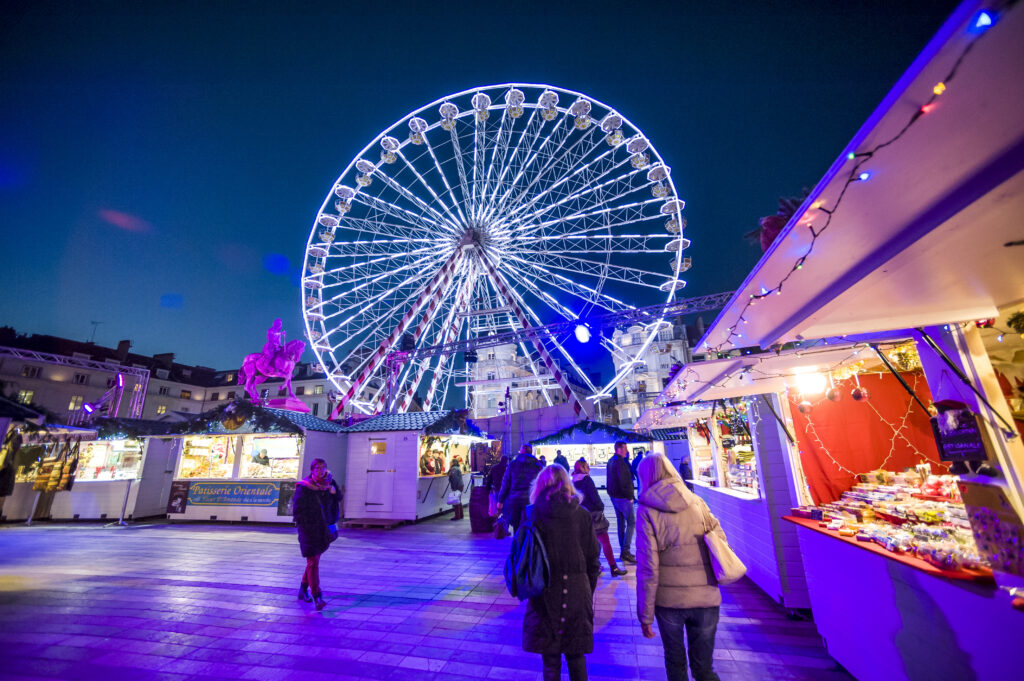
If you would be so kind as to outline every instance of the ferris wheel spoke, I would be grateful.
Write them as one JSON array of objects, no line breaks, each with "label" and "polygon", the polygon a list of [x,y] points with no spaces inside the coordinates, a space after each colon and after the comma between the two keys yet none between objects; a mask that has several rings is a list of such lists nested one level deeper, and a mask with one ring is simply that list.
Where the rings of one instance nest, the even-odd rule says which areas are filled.
[{"label": "ferris wheel spoke", "polygon": [[[418,270],[436,261],[434,257],[427,256],[396,267],[387,266],[377,267],[371,267],[369,263],[356,263],[358,275],[349,275],[343,280],[338,280],[330,282],[324,281],[322,286],[325,290],[353,284],[358,284],[353,288],[336,295],[350,294],[360,290],[367,285],[384,281],[399,273],[411,270]],[[372,263],[377,266],[383,263]]]},{"label": "ferris wheel spoke", "polygon": [[398,239],[421,239],[424,232],[423,227],[406,224],[399,224],[376,218],[377,213],[382,211],[371,209],[372,216],[362,217],[356,217],[349,214],[344,215],[339,225],[339,230],[352,230],[356,232],[369,234],[375,237],[392,237]]},{"label": "ferris wheel spoke", "polygon": [[[442,208],[446,216],[445,220],[452,224],[456,224],[460,221],[453,211],[435,191],[404,153],[399,148],[395,154],[403,160],[407,169],[414,174],[420,184]],[[432,151],[424,136],[424,142],[428,149],[432,158],[436,161]],[[442,177],[447,187],[447,182],[442,173]]]},{"label": "ferris wheel spoke", "polygon": [[[644,208],[664,201],[664,198],[653,198],[647,200],[618,205],[607,206],[593,210],[582,211],[541,222],[521,224],[509,231],[516,234],[539,232],[544,235],[552,227],[564,227],[567,231],[560,234],[570,234],[585,233],[593,230],[594,226],[587,226],[596,218],[602,217],[603,221],[598,227],[604,229],[610,224],[617,226],[640,223],[650,220],[663,219],[669,217],[658,213],[645,213]],[[578,220],[588,224],[582,226],[574,225]],[[575,232],[569,230],[580,230]]]},{"label": "ferris wheel spoke", "polygon": [[[589,185],[585,188],[566,195],[532,212],[519,217],[520,221],[536,218],[562,206],[578,200],[590,195],[597,194],[602,197],[605,191],[616,185],[620,185],[628,182],[637,175],[643,172],[643,169],[635,169],[625,174],[609,178],[600,183]],[[609,201],[620,199],[643,189],[647,186],[654,185],[653,181],[636,187],[630,183],[618,194],[600,200],[588,206],[575,204],[575,207],[568,209],[575,212],[583,212],[598,206],[606,205]]]},{"label": "ferris wheel spoke", "polygon": [[[357,291],[353,290],[339,293],[333,296],[328,300],[323,301],[322,307],[329,303],[335,303],[340,309],[324,316],[326,321],[335,318],[351,310],[375,303],[398,291],[402,288],[429,277],[433,273],[421,272],[408,277],[394,285],[381,291],[374,292],[369,297],[356,300],[342,308],[339,301]],[[366,288],[367,284],[361,284],[358,289]]]},{"label": "ferris wheel spoke", "polygon": [[352,200],[382,213],[410,225],[411,227],[420,229],[419,236],[424,232],[430,234],[435,234],[443,230],[442,226],[435,222],[413,212],[378,197],[360,192]]},{"label": "ferris wheel spoke", "polygon": [[[519,175],[532,154],[533,147],[539,139],[545,124],[543,117],[537,115],[537,110],[533,109],[527,123],[521,132],[507,164],[503,168],[498,180],[499,185],[509,187],[496,202],[492,201],[492,205],[499,209],[504,204],[510,194],[514,189]],[[508,173],[512,173],[512,178],[506,182],[505,178]]]},{"label": "ferris wheel spoke", "polygon": [[[525,210],[536,203],[546,192],[538,190],[536,194],[530,194],[545,177],[553,170],[560,170],[560,176],[548,186],[553,187],[568,181],[576,171],[570,172],[572,168],[579,167],[579,172],[585,171],[587,165],[580,166],[579,163],[595,149],[599,147],[599,141],[595,143],[594,138],[594,132],[600,128],[593,126],[572,144],[564,148],[562,144],[556,144],[555,150],[562,149],[562,154],[551,153],[545,164],[535,173],[532,180],[520,191],[516,197],[508,202],[503,208],[511,214],[521,210]],[[575,153],[578,147],[589,141],[591,144],[581,153]],[[574,128],[567,125],[566,140],[570,137]],[[565,116],[565,120],[569,120],[569,116]]]},{"label": "ferris wheel spoke", "polygon": [[451,128],[450,131],[451,142],[454,149],[454,156],[463,197],[462,203],[466,206],[464,213],[469,215],[472,219],[472,201],[467,174],[465,169],[462,151],[458,136],[458,118],[455,123]]},{"label": "ferris wheel spoke", "polygon": [[[544,126],[543,121],[537,131],[537,135],[527,150],[527,156],[522,162],[518,170],[511,180],[507,189],[500,200],[494,204],[493,212],[502,211],[510,214],[509,206],[514,204],[516,199],[511,197],[517,186],[526,176],[529,169],[542,154],[547,146],[562,127],[562,123],[567,119],[564,115],[555,120],[551,129],[537,148],[533,149],[533,145],[540,137],[540,132]],[[568,128],[570,133],[573,128]],[[521,195],[520,191],[516,198]]]},{"label": "ferris wheel spoke", "polygon": [[[492,176],[497,172],[495,168],[496,164],[503,167],[516,119],[510,116],[507,107],[502,112],[502,116],[498,132],[491,146],[491,156],[487,168],[482,198],[483,205],[489,207],[498,186],[498,178],[494,176],[494,186],[491,185]],[[497,158],[500,151],[501,159]]]},{"label": "ferris wheel spoke", "polygon": [[513,240],[517,253],[528,254],[578,254],[583,253],[606,254],[654,254],[667,253],[665,246],[674,235],[668,234],[606,234],[596,235],[574,234],[526,237],[519,237]]},{"label": "ferris wheel spoke", "polygon": [[416,205],[420,210],[430,215],[439,228],[454,234],[456,230],[450,217],[440,212],[409,191],[406,187],[396,181],[388,175],[378,166],[373,173],[378,176],[391,188],[404,198]]},{"label": "ferris wheel spoke", "polygon": [[534,263],[527,263],[528,269],[525,270],[517,265],[512,265],[507,261],[503,261],[501,265],[506,266],[518,276],[529,276],[529,271],[544,278],[545,283],[572,295],[586,303],[596,304],[612,312],[636,309],[631,305],[591,287],[576,282],[566,277]]},{"label": "ferris wheel spoke", "polygon": [[[611,264],[604,261],[589,260],[572,256],[543,253],[536,259],[542,266],[559,271],[601,279],[610,278],[623,283],[658,288],[663,284],[672,280],[673,276],[623,265]],[[508,257],[522,263],[528,262],[517,256]]]},{"label": "ferris wheel spoke", "polygon": [[424,134],[423,138],[425,146],[432,160],[437,173],[440,177],[447,191],[447,193],[455,210],[463,222],[467,221],[460,202],[454,192],[446,174],[442,167],[432,146],[428,137]]}]

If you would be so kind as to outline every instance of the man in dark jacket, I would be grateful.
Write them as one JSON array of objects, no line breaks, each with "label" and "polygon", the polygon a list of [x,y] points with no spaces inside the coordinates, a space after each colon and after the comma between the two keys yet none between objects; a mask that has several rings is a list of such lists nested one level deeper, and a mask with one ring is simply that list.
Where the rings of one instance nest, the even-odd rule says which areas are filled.
[{"label": "man in dark jacket", "polygon": [[566,471],[572,473],[567,458],[562,454],[561,450],[556,450],[556,455],[553,462],[563,467]]},{"label": "man in dark jacket", "polygon": [[628,450],[625,441],[615,442],[615,452],[607,464],[606,481],[607,491],[615,510],[617,525],[617,531],[620,547],[620,560],[625,563],[637,563],[631,549],[635,526],[634,494],[633,477],[628,457]]},{"label": "man in dark jacket", "polygon": [[533,456],[531,445],[523,445],[518,455],[507,466],[497,499],[497,505],[513,532],[520,525],[523,511],[528,504],[531,485],[542,469],[542,464]]}]

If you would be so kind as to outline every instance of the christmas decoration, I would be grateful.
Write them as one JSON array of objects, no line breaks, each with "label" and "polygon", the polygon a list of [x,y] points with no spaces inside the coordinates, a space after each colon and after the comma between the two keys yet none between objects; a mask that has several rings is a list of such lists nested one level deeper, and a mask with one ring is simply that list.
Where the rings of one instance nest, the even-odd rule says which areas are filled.
[{"label": "christmas decoration", "polygon": [[867,401],[870,397],[870,393],[867,389],[860,386],[858,386],[852,389],[851,394],[852,399],[856,401]]},{"label": "christmas decoration", "polygon": [[827,390],[825,394],[826,398],[833,402],[837,402],[841,400],[842,395],[840,391],[833,387]]}]

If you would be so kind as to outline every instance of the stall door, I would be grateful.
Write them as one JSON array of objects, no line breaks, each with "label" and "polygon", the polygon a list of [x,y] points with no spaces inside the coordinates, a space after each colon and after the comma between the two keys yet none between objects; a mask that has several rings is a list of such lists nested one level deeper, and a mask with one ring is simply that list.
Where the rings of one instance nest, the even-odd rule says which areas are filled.
[{"label": "stall door", "polygon": [[368,443],[369,451],[367,459],[365,506],[367,511],[378,512],[393,512],[393,507],[395,472],[395,443],[389,442],[385,439],[375,439],[371,438]]}]

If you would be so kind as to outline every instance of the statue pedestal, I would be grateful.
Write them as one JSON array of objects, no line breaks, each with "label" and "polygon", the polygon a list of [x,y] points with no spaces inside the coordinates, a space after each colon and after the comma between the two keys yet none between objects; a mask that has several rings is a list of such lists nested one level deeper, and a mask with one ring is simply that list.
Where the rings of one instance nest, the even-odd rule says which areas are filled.
[{"label": "statue pedestal", "polygon": [[304,413],[310,413],[310,408],[303,402],[295,398],[288,396],[289,397],[271,399],[267,402],[266,406],[273,408],[289,410]]}]

